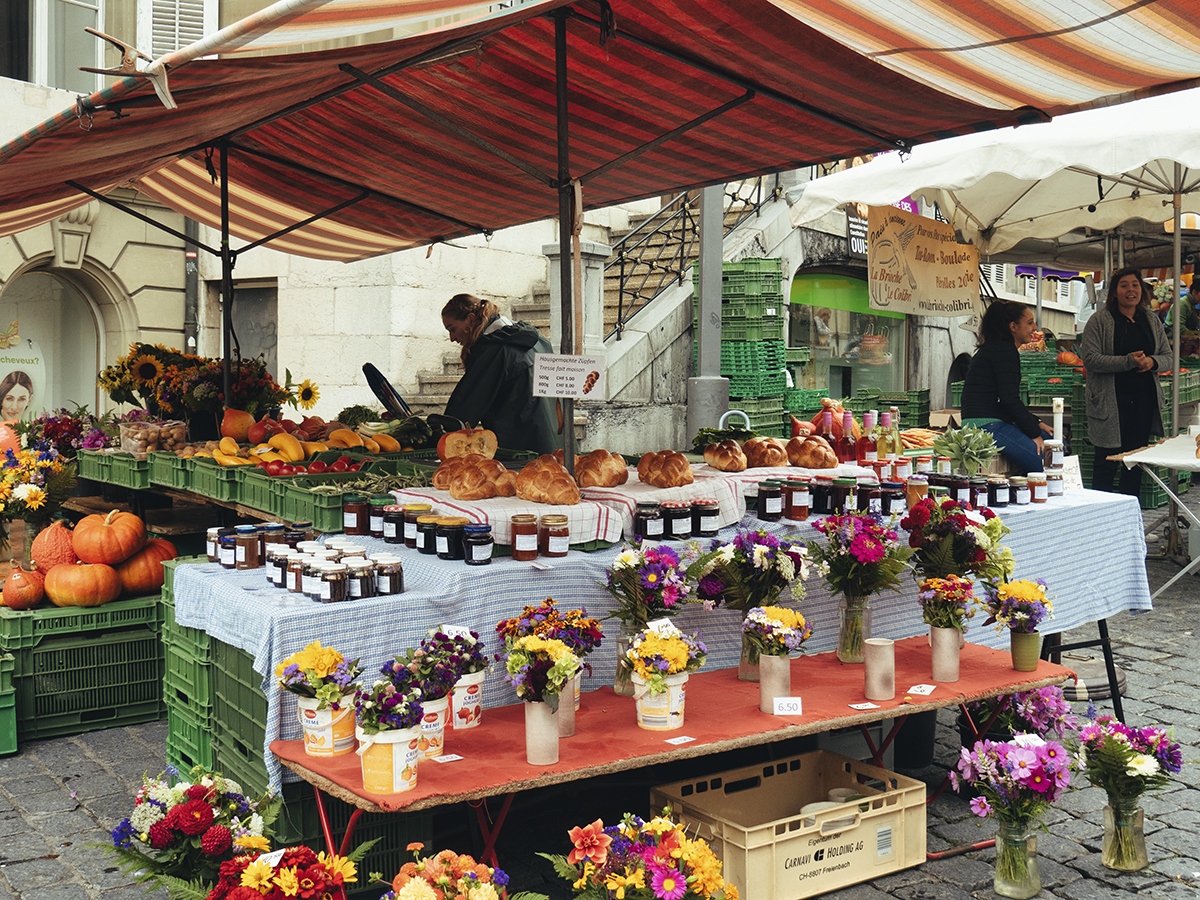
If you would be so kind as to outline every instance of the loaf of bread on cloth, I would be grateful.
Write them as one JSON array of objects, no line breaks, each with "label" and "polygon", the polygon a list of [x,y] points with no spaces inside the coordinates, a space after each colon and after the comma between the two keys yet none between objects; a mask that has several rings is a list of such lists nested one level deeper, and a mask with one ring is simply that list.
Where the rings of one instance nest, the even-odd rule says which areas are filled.
[{"label": "loaf of bread on cloth", "polygon": [[656,453],[650,452],[644,454],[637,467],[640,482],[661,488],[671,488],[693,483],[694,479],[691,465],[683,454],[672,450],[664,450]]},{"label": "loaf of bread on cloth", "polygon": [[788,455],[786,444],[780,439],[769,437],[755,437],[746,441],[743,448],[749,468],[786,466],[788,462]]},{"label": "loaf of bread on cloth", "polygon": [[796,437],[789,440],[786,446],[788,459],[793,466],[815,469],[827,469],[836,468],[838,464],[836,453],[825,439],[818,435],[811,435],[805,438]]},{"label": "loaf of bread on cloth", "polygon": [[512,496],[516,494],[516,473],[509,470],[499,461],[474,454],[479,459],[473,459],[459,466],[450,477],[448,489],[453,499],[467,501]]},{"label": "loaf of bread on cloth", "polygon": [[455,474],[466,464],[480,461],[487,458],[479,454],[469,454],[459,457],[451,457],[442,462],[432,475],[432,486],[439,490],[449,490],[451,481]]},{"label": "loaf of bread on cloth", "polygon": [[532,502],[560,505],[574,505],[579,503],[581,499],[578,485],[560,462],[551,455],[543,455],[529,462],[516,477],[516,497]]},{"label": "loaf of bread on cloth", "polygon": [[576,456],[575,465],[575,480],[581,488],[594,487],[612,487],[626,483],[628,479],[628,465],[621,455],[602,449],[596,449],[583,456]]},{"label": "loaf of bread on cloth", "polygon": [[730,439],[717,443],[708,445],[704,452],[705,462],[711,467],[718,470],[728,472],[737,472],[744,471],[748,466],[747,458],[740,445],[737,441]]}]

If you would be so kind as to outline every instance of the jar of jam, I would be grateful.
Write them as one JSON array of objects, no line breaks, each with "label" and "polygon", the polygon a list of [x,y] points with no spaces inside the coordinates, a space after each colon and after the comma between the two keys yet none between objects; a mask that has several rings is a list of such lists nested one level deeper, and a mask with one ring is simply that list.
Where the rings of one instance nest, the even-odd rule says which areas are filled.
[{"label": "jar of jam", "polygon": [[904,513],[906,509],[906,503],[905,484],[899,481],[887,481],[880,484],[880,513],[885,517]]},{"label": "jar of jam", "polygon": [[383,515],[382,538],[385,543],[402,545],[404,541],[404,523],[403,508],[399,505],[391,503],[383,507]]},{"label": "jar of jam", "polygon": [[772,481],[764,481],[758,483],[756,513],[759,520],[774,522],[779,521],[782,517],[782,491],[780,485]]},{"label": "jar of jam", "polygon": [[975,509],[980,510],[988,507],[989,501],[989,492],[988,479],[985,477],[978,476],[970,479],[971,500],[971,504]]},{"label": "jar of jam", "polygon": [[302,594],[315,601],[320,599],[320,582],[321,570],[329,562],[314,557],[310,557],[305,561],[302,582]]},{"label": "jar of jam", "polygon": [[655,502],[637,502],[634,518],[634,531],[635,535],[644,539],[655,540],[662,540],[664,532],[664,524],[659,503]]},{"label": "jar of jam", "polygon": [[297,549],[307,554],[311,554],[319,550],[326,549],[326,545],[318,541],[312,540],[306,540],[301,542],[297,545]]},{"label": "jar of jam", "polygon": [[1048,496],[1048,485],[1047,478],[1044,472],[1040,473],[1030,472],[1027,477],[1030,494],[1031,503],[1043,503],[1047,502]]},{"label": "jar of jam", "polygon": [[302,540],[313,540],[316,536],[313,527],[313,522],[306,520],[292,522],[291,530],[302,532],[304,536]]},{"label": "jar of jam", "polygon": [[223,568],[230,569],[236,568],[237,552],[236,538],[234,529],[222,529],[218,545],[218,561]]},{"label": "jar of jam", "polygon": [[259,545],[259,559],[262,564],[266,564],[266,548],[269,543],[282,543],[285,526],[281,523],[264,523],[256,526]]},{"label": "jar of jam", "polygon": [[286,589],[292,593],[304,593],[303,573],[309,558],[307,554],[294,550],[287,555]]},{"label": "jar of jam", "polygon": [[416,549],[423,554],[432,555],[437,552],[436,541],[436,528],[440,517],[428,514],[418,516],[416,523],[417,532],[416,537]]},{"label": "jar of jam", "polygon": [[686,540],[692,536],[692,504],[687,501],[665,501],[661,505],[664,527],[664,538],[668,540]]},{"label": "jar of jam", "polygon": [[1045,472],[1047,483],[1047,494],[1049,498],[1062,497],[1064,490],[1064,477],[1062,469],[1050,469]]},{"label": "jar of jam", "polygon": [[320,601],[324,603],[333,603],[344,602],[349,599],[348,582],[348,567],[341,563],[329,563],[322,567],[320,575]]},{"label": "jar of jam", "polygon": [[218,527],[209,527],[206,532],[206,554],[208,562],[219,562],[219,540],[222,529]]},{"label": "jar of jam", "polygon": [[719,500],[712,498],[700,498],[692,501],[691,514],[691,533],[693,537],[715,537],[719,529],[718,524],[720,519]]},{"label": "jar of jam", "polygon": [[895,481],[902,482],[906,481],[908,477],[913,474],[913,463],[911,458],[903,456],[899,456],[893,462],[893,477]]},{"label": "jar of jam", "polygon": [[383,538],[385,510],[389,505],[394,505],[392,496],[386,494],[371,495],[369,502],[368,523],[368,532],[370,536],[377,538]]},{"label": "jar of jam", "polygon": [[931,485],[929,488],[929,497],[936,503],[940,505],[944,500],[949,499],[950,495],[948,487],[940,485]]},{"label": "jar of jam", "polygon": [[431,503],[408,503],[403,506],[404,527],[403,536],[403,542],[408,549],[418,549],[418,532],[417,525],[418,517],[431,514]]},{"label": "jar of jam", "polygon": [[969,477],[965,475],[952,475],[948,486],[950,490],[950,497],[962,505],[970,504],[971,499],[971,481]]},{"label": "jar of jam", "polygon": [[1027,478],[1018,476],[1014,476],[1009,479],[1011,495],[1011,501],[1016,505],[1028,505],[1031,501],[1031,494],[1029,482]]},{"label": "jar of jam", "polygon": [[793,521],[804,521],[808,518],[811,502],[811,479],[806,477],[789,479],[788,484],[790,488],[787,499],[787,504],[784,510],[784,518]]},{"label": "jar of jam", "polygon": [[333,548],[326,548],[314,551],[310,555],[315,559],[326,562],[335,562],[339,561],[342,553],[341,549]]},{"label": "jar of jam", "polygon": [[855,491],[857,486],[857,480],[853,477],[840,477],[833,479],[830,497],[830,512],[834,515],[841,515],[855,511],[856,507]]},{"label": "jar of jam", "polygon": [[290,549],[297,549],[299,544],[307,540],[307,534],[302,531],[291,529],[287,529],[284,533],[284,540]]},{"label": "jar of jam", "polygon": [[1043,452],[1042,450],[1043,464],[1045,469],[1058,468],[1062,468],[1064,457],[1064,447],[1062,441],[1052,440],[1046,440],[1043,444]]},{"label": "jar of jam", "polygon": [[517,514],[512,516],[510,520],[512,549],[511,556],[513,560],[521,562],[536,560],[538,553],[538,529],[537,516],[530,514]]},{"label": "jar of jam", "polygon": [[[560,514],[549,514],[541,516],[538,532],[538,549],[541,556],[549,558],[561,558],[568,554],[570,538],[568,516]],[[689,525],[690,523],[690,509],[689,511]]]},{"label": "jar of jam", "polygon": [[463,539],[465,526],[471,521],[465,517],[445,516],[438,518],[435,530],[435,544],[437,556],[441,559],[448,560],[464,560]]},{"label": "jar of jam", "polygon": [[810,513],[820,515],[830,514],[831,510],[832,492],[833,479],[828,476],[813,476],[811,483],[811,496]]},{"label": "jar of jam", "polygon": [[491,563],[494,549],[494,542],[491,526],[486,524],[467,524],[464,529],[463,545],[464,551],[464,558],[467,565],[487,565]]},{"label": "jar of jam", "polygon": [[[276,558],[279,552],[275,545],[268,545],[265,553],[263,557],[263,563],[265,570],[265,577],[268,582],[273,585],[278,585],[277,578],[278,572],[276,568]],[[282,549],[287,552],[285,544]]]},{"label": "jar of jam", "polygon": [[274,557],[272,563],[275,573],[272,579],[272,583],[277,587],[283,589],[288,589],[288,567],[290,556],[294,551],[289,548],[285,545],[280,545],[275,551]]},{"label": "jar of jam", "polygon": [[928,477],[923,474],[916,474],[905,481],[906,498],[907,506],[910,509],[919,504],[922,499],[929,495],[930,488]]},{"label": "jar of jam", "polygon": [[988,506],[993,509],[1008,507],[1010,501],[1010,483],[1008,478],[1004,476],[988,476]]},{"label": "jar of jam", "polygon": [[372,560],[353,558],[344,563],[347,569],[347,599],[360,599],[374,597],[376,593],[376,564]]},{"label": "jar of jam", "polygon": [[857,494],[856,507],[858,511],[878,515],[882,515],[882,495],[880,483],[868,478],[858,478],[857,483]]},{"label": "jar of jam", "polygon": [[343,532],[347,535],[369,535],[369,514],[370,506],[367,496],[359,494],[344,494],[342,503],[343,515]]},{"label": "jar of jam", "polygon": [[891,480],[893,467],[893,463],[887,460],[881,461],[877,461],[870,463],[875,475],[875,482],[880,483],[887,480]]},{"label": "jar of jam", "polygon": [[921,456],[916,458],[915,465],[914,474],[930,474],[933,470],[933,457],[929,456]]},{"label": "jar of jam", "polygon": [[942,475],[948,475],[952,474],[952,462],[950,457],[942,456],[938,456],[936,460],[936,473]]},{"label": "jar of jam", "polygon": [[359,558],[364,560],[367,556],[367,550],[365,546],[350,544],[343,544],[338,550],[338,556],[336,561],[344,562],[350,559]]},{"label": "jar of jam", "polygon": [[404,581],[401,557],[383,555],[375,558],[376,574],[376,596],[389,596],[404,593]]}]

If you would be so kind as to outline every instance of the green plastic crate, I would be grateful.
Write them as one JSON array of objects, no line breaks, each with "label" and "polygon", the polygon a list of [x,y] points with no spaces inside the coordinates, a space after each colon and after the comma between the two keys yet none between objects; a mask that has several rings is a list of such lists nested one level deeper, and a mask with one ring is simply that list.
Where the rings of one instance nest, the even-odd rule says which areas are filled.
[{"label": "green plastic crate", "polygon": [[10,755],[16,752],[18,747],[15,692],[11,691],[0,692],[0,756]]},{"label": "green plastic crate", "polygon": [[743,374],[732,374],[728,376],[729,384],[730,397],[755,398],[769,396],[780,396],[786,389],[787,382],[785,372],[775,373]]},{"label": "green plastic crate", "polygon": [[150,464],[148,459],[137,459],[131,455],[124,453],[111,454],[111,462],[108,480],[112,484],[131,489],[144,490],[150,488]]},{"label": "green plastic crate", "polygon": [[800,410],[813,410],[813,414],[821,408],[821,402],[829,393],[823,389],[789,389],[784,391],[783,399],[785,408],[793,412]]},{"label": "green plastic crate", "polygon": [[11,693],[14,689],[13,676],[15,665],[15,659],[13,655],[9,653],[0,653],[0,694]]},{"label": "green plastic crate", "polygon": [[243,788],[247,795],[256,796],[266,793],[269,787],[269,781],[263,757],[263,746],[261,740],[256,744],[219,730],[214,730],[210,742],[214,770],[238,782]]},{"label": "green plastic crate", "polygon": [[281,510],[276,508],[276,492],[274,483],[277,478],[256,467],[244,466],[236,468],[236,478],[238,482],[238,502],[245,506],[274,515],[281,515]]},{"label": "green plastic crate", "polygon": [[178,489],[188,489],[190,484],[190,471],[186,460],[170,452],[155,451],[148,454],[149,467],[149,480],[151,484],[156,484]]},{"label": "green plastic crate", "polygon": [[212,725],[211,716],[198,717],[185,706],[175,703],[168,697],[165,701],[168,727],[166,742],[167,752],[167,762],[185,772],[198,765],[211,770],[214,764],[212,744]]},{"label": "green plastic crate", "polygon": [[212,709],[213,697],[211,663],[206,659],[198,659],[190,653],[185,645],[170,641],[164,634],[164,699],[198,712]]},{"label": "green plastic crate", "polygon": [[757,319],[734,322],[722,321],[722,339],[732,341],[748,341],[783,340],[783,317],[769,319]]},{"label": "green plastic crate", "polygon": [[739,409],[752,417],[757,414],[772,413],[778,415],[784,411],[783,396],[767,397],[730,399],[730,409]]},{"label": "green plastic crate", "polygon": [[[162,623],[159,594],[143,597],[119,600],[94,608],[71,607],[67,608],[48,607],[19,612],[0,605],[0,650],[11,652],[35,647],[46,639],[68,636],[82,636],[94,633],[136,627],[142,627],[157,631]],[[29,670],[22,667],[22,658],[18,658],[19,674],[29,674]]]},{"label": "green plastic crate", "polygon": [[238,488],[237,473],[238,466],[221,466],[205,458],[193,458],[191,469],[191,490],[205,497],[224,502],[236,501]]},{"label": "green plastic crate", "polygon": [[213,714],[216,733],[223,738],[237,740],[238,744],[257,749],[260,765],[265,736],[265,724],[267,716],[267,699],[261,688],[262,676],[253,670],[253,659],[248,652],[214,639],[212,677],[213,699]]},{"label": "green plastic crate", "polygon": [[111,465],[112,454],[96,451],[80,450],[77,454],[78,477],[103,482],[108,482]]}]

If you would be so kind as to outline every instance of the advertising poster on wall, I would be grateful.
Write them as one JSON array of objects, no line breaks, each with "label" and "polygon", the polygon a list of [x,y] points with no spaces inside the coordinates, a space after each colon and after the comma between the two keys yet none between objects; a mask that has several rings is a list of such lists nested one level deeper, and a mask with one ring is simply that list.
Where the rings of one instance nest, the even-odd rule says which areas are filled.
[{"label": "advertising poster on wall", "polygon": [[18,449],[17,437],[11,425],[23,418],[31,418],[44,406],[44,393],[48,384],[45,366],[45,358],[38,343],[30,339],[21,339],[18,333],[18,322],[14,320],[6,331],[0,333],[0,453],[9,448]]},{"label": "advertising poster on wall", "polygon": [[952,226],[893,207],[872,207],[868,211],[868,286],[870,306],[877,309],[914,315],[960,317],[975,314],[980,303],[978,250],[971,244],[959,244]]}]

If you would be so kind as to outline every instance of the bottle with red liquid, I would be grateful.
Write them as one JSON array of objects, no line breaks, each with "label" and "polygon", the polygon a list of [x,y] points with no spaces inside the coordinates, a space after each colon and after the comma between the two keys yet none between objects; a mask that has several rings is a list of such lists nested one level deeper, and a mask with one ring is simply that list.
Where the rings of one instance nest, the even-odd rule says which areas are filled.
[{"label": "bottle with red liquid", "polygon": [[818,435],[825,439],[832,449],[836,450],[837,439],[833,431],[832,420],[832,410],[827,408],[823,411],[820,431]]},{"label": "bottle with red liquid", "polygon": [[852,411],[847,410],[843,412],[842,433],[834,448],[839,462],[852,464],[856,462],[856,443],[853,433],[854,423]]},{"label": "bottle with red liquid", "polygon": [[873,435],[875,424],[874,411],[866,411],[863,416],[862,437],[856,442],[856,461],[859,466],[867,465],[877,460],[878,456],[875,440]]}]

